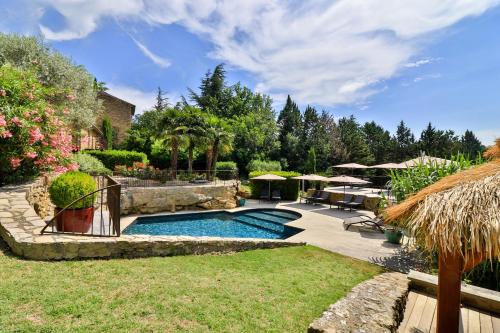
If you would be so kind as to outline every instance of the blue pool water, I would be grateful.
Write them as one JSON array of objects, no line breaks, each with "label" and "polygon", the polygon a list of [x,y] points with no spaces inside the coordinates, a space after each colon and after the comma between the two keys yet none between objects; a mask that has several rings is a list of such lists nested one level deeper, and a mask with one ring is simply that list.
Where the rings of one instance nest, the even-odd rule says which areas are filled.
[{"label": "blue pool water", "polygon": [[284,225],[293,220],[298,219],[301,215],[292,211],[273,209],[252,209],[232,213],[228,212],[209,212],[143,217],[139,217],[129,226],[123,232],[123,234],[134,235],[138,234],[159,235],[207,236],[218,237],[250,238],[283,239],[287,238],[303,230],[301,229]]}]

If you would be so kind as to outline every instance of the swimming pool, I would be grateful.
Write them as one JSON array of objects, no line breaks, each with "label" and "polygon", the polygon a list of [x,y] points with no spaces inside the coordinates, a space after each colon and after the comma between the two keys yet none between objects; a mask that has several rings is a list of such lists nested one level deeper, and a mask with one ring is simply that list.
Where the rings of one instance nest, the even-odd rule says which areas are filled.
[{"label": "swimming pool", "polygon": [[296,234],[303,230],[298,228],[285,225],[284,224],[301,217],[300,214],[292,211],[279,209],[250,209],[236,212],[218,211],[220,212],[208,212],[168,215],[159,216],[139,217],[123,231],[123,234],[130,235],[144,234],[149,235],[203,236],[220,237],[245,238],[284,239]]}]

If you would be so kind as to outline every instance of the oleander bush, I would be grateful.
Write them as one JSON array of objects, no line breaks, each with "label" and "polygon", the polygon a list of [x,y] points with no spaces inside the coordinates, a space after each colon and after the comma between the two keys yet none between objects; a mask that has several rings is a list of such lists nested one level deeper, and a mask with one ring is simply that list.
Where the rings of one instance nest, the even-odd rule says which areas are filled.
[{"label": "oleander bush", "polygon": [[256,160],[252,160],[248,163],[247,168],[248,172],[259,171],[281,171],[281,165],[279,161],[270,161]]},{"label": "oleander bush", "polygon": [[[76,171],[70,171],[59,176],[53,181],[49,187],[49,192],[51,201],[56,207],[63,208],[70,204],[74,201],[83,196],[97,190],[97,186],[92,176],[82,172]],[[74,204],[71,208],[75,209],[92,207],[96,199],[96,195],[92,195]]]},{"label": "oleander bush", "polygon": [[238,170],[237,165],[235,162],[229,161],[220,161],[216,163],[216,177],[222,180],[237,179],[238,177]]},{"label": "oleander bush", "polygon": [[115,170],[115,166],[124,165],[128,167],[132,167],[135,162],[139,162],[145,164],[149,162],[146,154],[141,152],[130,151],[122,150],[106,150],[102,151],[98,150],[86,150],[82,153],[88,154],[97,158],[103,163],[105,167],[111,170]]},{"label": "oleander bush", "polygon": [[23,181],[44,172],[63,172],[77,169],[78,165],[71,163],[72,139],[70,131],[66,125],[67,117],[75,96],[69,95],[67,101],[53,104],[54,94],[62,92],[42,85],[31,70],[23,70],[17,69],[7,64],[0,67],[0,184]]},{"label": "oleander bush", "polygon": [[[299,193],[299,180],[292,179],[292,177],[300,176],[300,173],[292,171],[255,171],[249,173],[249,178],[251,178],[266,174],[271,174],[287,178],[286,180],[276,181],[271,181],[271,191],[276,190],[280,190],[281,196],[283,200],[297,200]],[[259,198],[260,194],[263,189],[268,190],[269,182],[264,180],[251,180],[250,185],[252,196],[252,198]]]},{"label": "oleander bush", "polygon": [[79,165],[79,171],[87,173],[91,175],[111,175],[112,171],[104,166],[104,165],[100,160],[93,156],[89,154],[79,153],[75,153],[77,154],[73,154],[72,160]]}]

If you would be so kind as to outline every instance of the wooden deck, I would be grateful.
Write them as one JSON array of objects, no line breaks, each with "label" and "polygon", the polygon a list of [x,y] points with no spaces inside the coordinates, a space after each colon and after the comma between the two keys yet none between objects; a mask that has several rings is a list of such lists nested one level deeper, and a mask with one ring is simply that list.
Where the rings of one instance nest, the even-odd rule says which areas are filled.
[{"label": "wooden deck", "polygon": [[[436,331],[436,322],[437,302],[434,297],[430,297],[424,294],[412,291],[409,293],[403,321],[399,327],[398,332],[403,333],[424,333]],[[500,333],[500,318],[494,315],[473,309],[462,307],[460,319],[461,319],[459,333]]]}]

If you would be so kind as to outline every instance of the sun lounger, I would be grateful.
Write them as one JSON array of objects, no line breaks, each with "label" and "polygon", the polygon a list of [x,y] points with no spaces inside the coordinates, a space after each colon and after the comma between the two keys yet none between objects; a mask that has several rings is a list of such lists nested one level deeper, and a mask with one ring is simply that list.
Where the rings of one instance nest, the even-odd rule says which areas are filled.
[{"label": "sun lounger", "polygon": [[274,190],[272,193],[271,200],[274,200],[281,201],[281,197],[280,192],[279,190]]},{"label": "sun lounger", "polygon": [[353,195],[351,194],[345,194],[343,200],[339,200],[332,203],[338,207],[338,209],[339,209],[344,206],[344,204],[351,202]]},{"label": "sun lounger", "polygon": [[344,229],[347,230],[353,225],[363,225],[373,227],[377,229],[381,232],[383,233],[384,231],[383,227],[384,223],[382,219],[377,217],[378,218],[371,218],[367,216],[361,215],[345,219],[343,223]]},{"label": "sun lounger", "polygon": [[344,203],[343,206],[346,207],[348,207],[351,212],[353,208],[357,209],[359,207],[363,204],[365,197],[366,196],[356,196],[355,199],[350,202]]},{"label": "sun lounger", "polygon": [[330,198],[330,192],[322,191],[320,191],[320,195],[317,197],[312,199],[313,203],[326,203],[331,205]]}]

